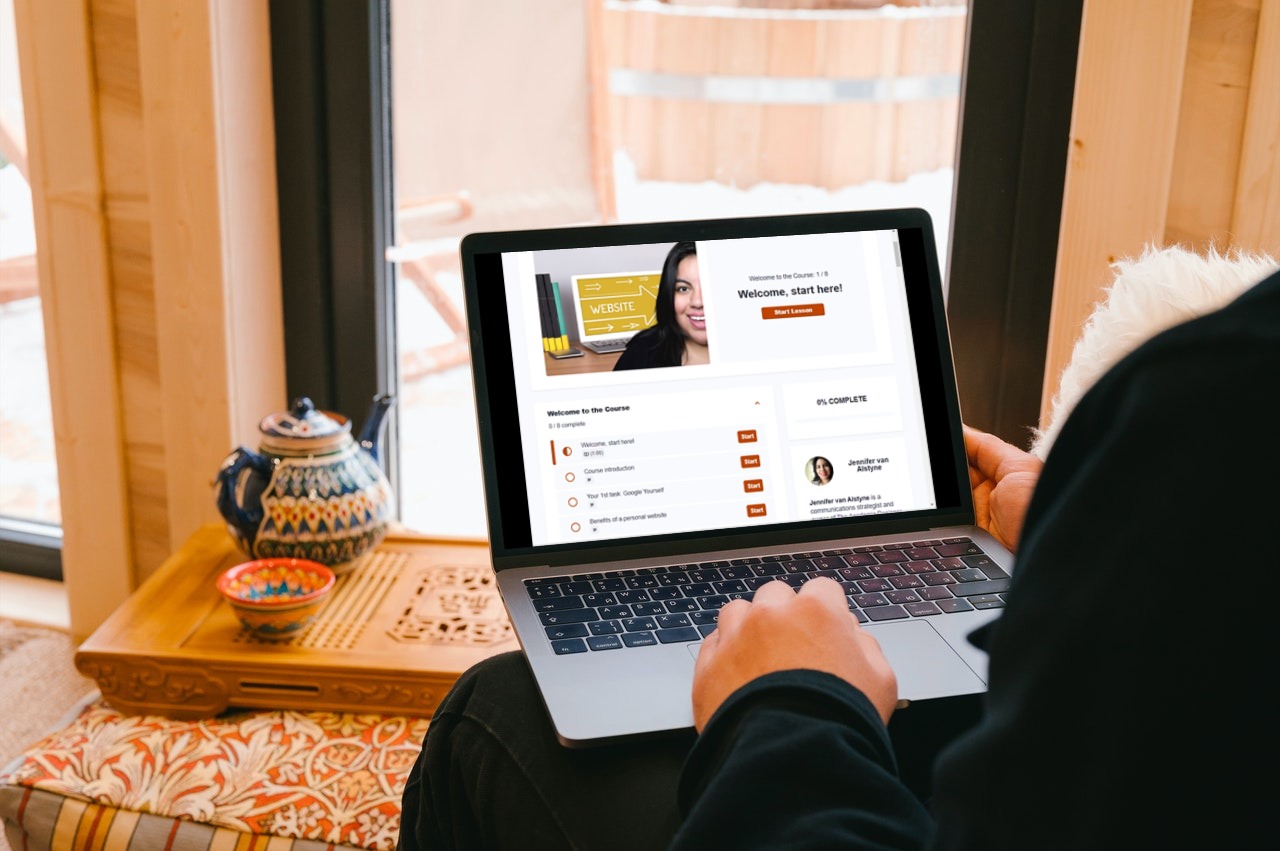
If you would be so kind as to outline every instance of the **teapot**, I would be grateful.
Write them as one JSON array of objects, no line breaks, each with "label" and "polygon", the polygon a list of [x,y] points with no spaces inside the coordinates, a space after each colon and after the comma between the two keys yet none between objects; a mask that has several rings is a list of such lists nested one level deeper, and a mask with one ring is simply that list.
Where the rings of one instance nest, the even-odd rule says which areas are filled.
[{"label": "teapot", "polygon": [[395,398],[385,394],[376,396],[358,439],[352,439],[350,419],[342,415],[317,409],[310,398],[298,397],[289,411],[268,415],[258,424],[262,437],[257,453],[240,445],[221,462],[215,483],[216,505],[238,545],[253,558],[292,557],[321,562],[339,575],[358,567],[385,536],[395,508],[393,491],[378,462],[381,425]]}]

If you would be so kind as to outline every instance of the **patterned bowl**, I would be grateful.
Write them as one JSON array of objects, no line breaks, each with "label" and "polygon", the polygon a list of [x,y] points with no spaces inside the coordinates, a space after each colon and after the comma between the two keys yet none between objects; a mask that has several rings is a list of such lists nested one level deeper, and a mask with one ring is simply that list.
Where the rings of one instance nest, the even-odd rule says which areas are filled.
[{"label": "patterned bowl", "polygon": [[217,588],[231,606],[241,623],[259,637],[273,639],[289,638],[305,629],[312,623],[335,583],[335,574],[329,567],[314,561],[290,558],[266,558],[243,563],[226,570],[217,581]]}]

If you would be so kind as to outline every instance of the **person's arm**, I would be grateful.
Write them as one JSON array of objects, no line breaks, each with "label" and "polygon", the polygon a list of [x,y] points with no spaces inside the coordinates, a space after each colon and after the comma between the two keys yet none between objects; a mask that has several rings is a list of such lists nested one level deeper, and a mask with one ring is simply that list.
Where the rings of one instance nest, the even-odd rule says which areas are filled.
[{"label": "person's arm", "polygon": [[885,726],[897,701],[896,679],[876,641],[849,613],[842,588],[834,581],[820,577],[805,584],[798,593],[782,582],[771,582],[758,589],[752,602],[736,600],[722,608],[717,628],[704,640],[695,671],[693,694],[695,723],[701,734],[686,764],[680,787],[680,806],[685,819],[673,848],[830,847],[837,845],[904,848],[923,844],[932,828],[927,812],[899,779]]}]

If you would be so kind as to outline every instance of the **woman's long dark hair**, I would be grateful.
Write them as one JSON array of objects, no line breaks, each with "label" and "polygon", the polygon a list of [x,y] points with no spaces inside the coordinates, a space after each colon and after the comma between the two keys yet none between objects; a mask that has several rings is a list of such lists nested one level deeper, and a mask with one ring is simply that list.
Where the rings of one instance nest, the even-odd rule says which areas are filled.
[{"label": "woman's long dark hair", "polygon": [[696,256],[696,247],[694,242],[678,242],[670,250],[663,265],[656,300],[656,323],[653,329],[657,340],[655,348],[655,366],[678,366],[683,364],[686,339],[684,333],[677,322],[674,307],[674,290],[680,262],[688,256]]}]

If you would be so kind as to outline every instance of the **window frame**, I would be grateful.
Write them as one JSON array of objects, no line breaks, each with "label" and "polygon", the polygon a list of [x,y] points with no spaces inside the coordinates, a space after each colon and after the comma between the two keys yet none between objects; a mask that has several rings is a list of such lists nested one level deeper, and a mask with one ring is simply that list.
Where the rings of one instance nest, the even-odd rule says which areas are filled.
[{"label": "window frame", "polygon": [[[357,433],[376,395],[396,393],[398,378],[395,327],[395,274],[383,248],[393,242],[389,46],[389,0],[270,0],[270,17],[287,391],[290,399],[306,394],[318,407],[351,416]],[[389,416],[379,458],[397,494],[398,418]]]},{"label": "window frame", "polygon": [[[270,0],[287,375],[289,396],[308,394],[321,406],[360,417],[375,394],[397,392],[394,272],[381,247],[392,244],[390,21],[389,0]],[[942,260],[948,291],[948,314],[965,421],[1021,446],[1029,441],[1028,425],[1039,419],[1083,0],[970,0],[948,254]],[[390,416],[383,463],[395,486],[399,418]]]}]

